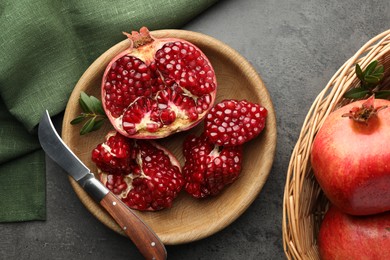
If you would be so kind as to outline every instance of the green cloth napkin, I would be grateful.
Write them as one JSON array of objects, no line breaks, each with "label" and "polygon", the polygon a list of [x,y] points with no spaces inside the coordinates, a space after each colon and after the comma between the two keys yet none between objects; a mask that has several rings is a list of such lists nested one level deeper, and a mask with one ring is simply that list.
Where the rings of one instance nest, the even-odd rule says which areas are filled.
[{"label": "green cloth napkin", "polygon": [[122,31],[138,30],[141,26],[146,26],[151,30],[165,28],[178,28],[213,4],[216,0],[123,0],[116,1],[88,0],[55,1],[48,0],[3,0],[0,4],[0,55],[1,59],[0,74],[0,222],[36,220],[44,220],[46,216],[45,197],[45,171],[44,154],[40,147],[36,134],[36,127],[44,109],[48,109],[51,115],[55,115],[63,111],[71,92],[77,81],[92,62],[107,49],[123,39]]}]

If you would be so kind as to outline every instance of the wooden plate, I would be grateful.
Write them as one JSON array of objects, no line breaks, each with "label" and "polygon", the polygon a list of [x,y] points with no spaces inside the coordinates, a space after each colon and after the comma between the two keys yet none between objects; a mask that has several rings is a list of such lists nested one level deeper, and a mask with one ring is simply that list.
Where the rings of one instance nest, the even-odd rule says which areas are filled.
[{"label": "wooden plate", "polygon": [[[156,233],[164,244],[170,245],[186,243],[204,238],[221,230],[238,218],[248,207],[258,195],[268,176],[273,162],[276,145],[276,122],[274,108],[268,92],[261,79],[249,62],[234,50],[223,43],[211,37],[198,33],[181,30],[159,30],[151,33],[156,37],[171,37],[182,38],[195,44],[207,55],[215,70],[218,84],[217,97],[217,102],[227,98],[244,99],[262,104],[269,111],[265,129],[258,137],[245,145],[243,168],[240,178],[216,197],[202,200],[193,199],[183,191],[176,200],[172,208],[156,212],[136,212]],[[96,145],[104,140],[105,135],[111,127],[107,122],[101,130],[83,136],[79,135],[80,126],[71,126],[69,122],[81,112],[78,102],[80,90],[100,98],[100,86],[103,73],[110,60],[117,54],[129,46],[129,42],[124,40],[111,48],[98,58],[84,73],[73,90],[66,108],[62,129],[62,138],[74,152],[92,171],[96,173],[96,167],[91,160],[91,152]],[[78,197],[88,210],[105,225],[117,232],[124,235],[120,228],[108,214],[84,192],[76,182],[70,178],[70,182]],[[182,147],[182,142],[189,132],[179,133],[159,142],[168,148],[178,157],[179,161],[183,164]],[[200,133],[203,126],[201,124],[189,131]]]}]

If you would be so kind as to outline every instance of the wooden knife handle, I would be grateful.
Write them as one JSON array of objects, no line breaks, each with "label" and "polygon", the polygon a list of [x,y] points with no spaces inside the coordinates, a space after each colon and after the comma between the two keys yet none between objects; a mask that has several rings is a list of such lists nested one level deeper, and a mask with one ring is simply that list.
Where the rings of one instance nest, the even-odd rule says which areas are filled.
[{"label": "wooden knife handle", "polygon": [[110,192],[99,202],[108,212],[115,220],[120,226],[137,247],[144,257],[149,260],[165,260],[167,257],[167,253],[165,248],[163,244],[157,236],[135,213],[123,203],[120,199],[111,192]]}]

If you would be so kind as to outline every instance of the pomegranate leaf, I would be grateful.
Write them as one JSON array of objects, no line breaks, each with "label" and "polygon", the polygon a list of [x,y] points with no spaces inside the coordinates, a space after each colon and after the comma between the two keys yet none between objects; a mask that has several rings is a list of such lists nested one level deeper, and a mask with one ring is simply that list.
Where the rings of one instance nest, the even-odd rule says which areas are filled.
[{"label": "pomegranate leaf", "polygon": [[383,65],[378,66],[373,72],[372,75],[381,73],[382,75],[384,73],[384,69]]},{"label": "pomegranate leaf", "polygon": [[93,96],[88,96],[85,92],[81,92],[80,95],[79,102],[82,112],[82,113],[72,120],[69,124],[75,125],[87,120],[84,124],[80,131],[80,135],[84,135],[90,132],[98,130],[103,125],[105,120],[107,117],[105,113],[103,108],[102,103],[99,99]]},{"label": "pomegranate leaf", "polygon": [[104,123],[104,119],[99,119],[101,120],[96,120],[92,129],[91,130],[91,131],[95,131],[99,129],[100,129],[100,128]]},{"label": "pomegranate leaf", "polygon": [[106,115],[103,108],[102,103],[100,100],[93,96],[90,96],[90,99],[93,106],[93,112],[98,114],[100,115],[104,115],[104,116]]},{"label": "pomegranate leaf", "polygon": [[378,64],[378,62],[379,61],[375,60],[373,61],[369,64],[364,72],[365,77],[366,76],[369,75],[374,71]]},{"label": "pomegranate leaf", "polygon": [[80,99],[79,99],[82,110],[87,113],[93,113],[95,109],[95,106],[92,100],[85,92],[81,92],[80,95]]},{"label": "pomegranate leaf", "polygon": [[364,77],[365,82],[369,84],[372,84],[376,86],[379,83],[381,79],[379,77],[371,75],[368,75]]},{"label": "pomegranate leaf", "polygon": [[377,98],[380,98],[385,99],[390,97],[390,90],[380,90],[382,91],[378,91],[375,93],[375,97]]},{"label": "pomegranate leaf", "polygon": [[87,105],[86,104],[82,99],[83,98],[79,98],[79,103],[81,108],[83,112],[88,112],[88,110],[89,110]]},{"label": "pomegranate leaf", "polygon": [[363,73],[363,77],[362,79],[358,78],[361,80],[361,86],[363,87],[371,90],[376,87],[380,83],[383,78],[384,74],[384,69],[382,65],[378,65],[378,61],[374,59],[367,67],[364,71]]},{"label": "pomegranate leaf", "polygon": [[[381,96],[382,97],[388,95],[386,92],[382,92],[377,89],[377,86],[379,86],[384,76],[384,69],[383,65],[379,65],[379,61],[375,60],[368,65],[364,71],[361,68],[359,64],[355,64],[355,73],[360,81],[360,86],[356,88],[351,89],[344,94],[344,98],[352,99],[356,99],[363,98],[367,96],[375,95],[377,97]],[[378,95],[377,92],[381,92]]]},{"label": "pomegranate leaf", "polygon": [[69,123],[73,125],[80,123],[86,118],[85,115],[80,115],[78,116]]},{"label": "pomegranate leaf", "polygon": [[88,133],[91,132],[94,127],[95,123],[96,117],[94,117],[87,120],[87,121],[83,126],[80,131],[80,135],[83,135]]},{"label": "pomegranate leaf", "polygon": [[353,88],[345,93],[344,96],[344,98],[353,99],[357,99],[365,97],[370,91],[361,87],[357,88]]},{"label": "pomegranate leaf", "polygon": [[360,80],[363,80],[364,79],[364,75],[362,70],[360,66],[358,65],[360,64],[356,64],[355,67],[355,72],[357,76]]}]

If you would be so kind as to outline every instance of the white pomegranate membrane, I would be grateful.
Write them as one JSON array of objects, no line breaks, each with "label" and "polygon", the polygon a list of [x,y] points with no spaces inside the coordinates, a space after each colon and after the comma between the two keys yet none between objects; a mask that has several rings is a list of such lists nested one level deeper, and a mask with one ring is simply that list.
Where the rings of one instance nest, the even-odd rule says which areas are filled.
[{"label": "white pomegranate membrane", "polygon": [[210,62],[202,51],[191,43],[181,39],[171,38],[154,39],[146,28],[141,28],[140,33],[134,32],[128,36],[132,46],[118,55],[110,62],[105,71],[102,84],[102,101],[104,109],[115,129],[123,135],[128,137],[145,139],[165,137],[173,133],[186,130],[198,124],[212,107],[215,99],[217,84],[215,74]]}]

